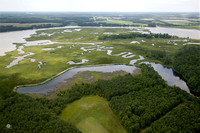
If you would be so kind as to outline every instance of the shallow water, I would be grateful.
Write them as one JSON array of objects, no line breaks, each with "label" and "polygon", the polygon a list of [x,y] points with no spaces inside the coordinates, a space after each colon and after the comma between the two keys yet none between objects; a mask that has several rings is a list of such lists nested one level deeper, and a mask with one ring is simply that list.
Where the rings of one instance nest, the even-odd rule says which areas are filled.
[{"label": "shallow water", "polygon": [[34,53],[30,52],[28,52],[28,54],[22,56],[12,57],[17,59],[13,60],[10,64],[5,67],[8,68],[9,68],[18,64],[19,62],[20,61],[24,59],[25,59],[25,57],[32,55],[34,55]]},{"label": "shallow water", "polygon": [[64,27],[60,27],[46,28],[39,29],[35,30],[36,29],[32,30],[24,30],[20,31],[4,32],[0,33],[0,56],[1,56],[5,55],[5,51],[6,52],[12,51],[16,49],[16,46],[12,44],[15,43],[26,43],[27,41],[26,42],[25,38],[29,38],[32,35],[37,33],[35,32],[41,30],[58,29],[75,28],[79,28],[79,26],[68,26]]},{"label": "shallow water", "polygon": [[188,45],[192,44],[196,45],[200,45],[200,43],[195,43],[189,42],[187,43],[182,44],[184,45]]},{"label": "shallow water", "polygon": [[164,67],[160,64],[158,64],[150,62],[141,62],[145,64],[150,64],[154,69],[154,70],[158,72],[161,77],[169,84],[167,85],[173,86],[174,86],[174,85],[179,87],[183,90],[184,90],[189,93],[190,93],[190,91],[186,83],[184,82],[186,81],[184,81],[177,76],[175,75],[174,74],[171,68],[168,68]]},{"label": "shallow water", "polygon": [[5,54],[5,52],[12,51],[16,49],[16,46],[12,44],[15,43],[24,43],[27,41],[23,38],[27,38],[30,37],[31,34],[35,34],[35,31],[37,30],[25,30],[23,31],[18,31],[8,32],[4,32],[0,33],[0,56],[6,55]]},{"label": "shallow water", "polygon": [[57,90],[56,85],[61,82],[63,82],[68,79],[73,77],[73,76],[79,72],[85,71],[89,71],[104,72],[104,73],[107,72],[121,71],[119,70],[125,71],[129,73],[134,73],[132,72],[138,68],[134,66],[120,65],[108,65],[106,66],[98,66],[88,67],[74,68],[67,71],[55,78],[41,85],[38,85],[26,87],[21,87],[17,88],[17,92],[20,93],[38,94],[43,94],[48,95],[48,92],[51,91],[55,91]]},{"label": "shallow water", "polygon": [[27,46],[31,46],[44,45],[51,45],[56,43],[58,42],[53,42],[49,40],[39,40],[35,41],[29,41],[22,45]]},{"label": "shallow water", "polygon": [[176,22],[190,22],[187,20],[163,20],[163,21]]},{"label": "shallow water", "polygon": [[200,30],[192,29],[187,29],[173,28],[157,27],[147,27],[144,29],[148,29],[153,33],[163,33],[161,34],[168,33],[170,35],[174,35],[179,37],[183,37],[187,38],[188,37],[192,39],[200,39]]},{"label": "shallow water", "polygon": [[[63,29],[67,31],[69,31],[68,27],[69,28],[75,28],[75,31],[77,31],[81,30],[77,28],[125,28],[130,29],[134,28],[138,29],[138,27],[87,27],[71,26],[67,26],[65,27],[60,27],[48,28],[33,30],[16,31],[8,32],[4,32],[0,33],[0,56],[1,56],[5,55],[5,51],[6,52],[12,51],[16,49],[16,46],[12,44],[15,43],[26,43],[26,40],[23,38],[29,38],[31,34],[32,35],[37,33],[35,32],[39,30],[58,29]],[[193,39],[200,39],[200,32],[199,30],[191,29],[185,29],[173,28],[155,27],[154,28],[150,27],[146,27],[145,29],[149,29],[151,32],[156,33],[167,33],[171,35],[175,35],[181,37],[189,37]],[[99,34],[96,32],[92,33],[90,34]]]},{"label": "shallow water", "polygon": [[[56,85],[61,82],[66,82],[64,81],[72,77],[79,72],[88,71],[104,72],[108,72],[121,71],[119,70],[125,71],[129,73],[134,73],[132,72],[138,68],[134,66],[120,65],[107,65],[105,66],[100,66],[88,67],[74,68],[67,71],[55,78],[41,85],[38,85],[26,87],[21,87],[17,88],[17,92],[20,93],[39,94],[43,94],[48,95],[48,92],[51,91],[55,91],[57,90]],[[149,64],[153,67],[155,71],[157,71],[160,76],[171,86],[177,86],[189,93],[190,93],[190,91],[187,85],[184,81],[174,74],[171,68],[166,68],[164,67],[160,64],[158,64],[150,62],[143,62],[141,63]],[[132,60],[132,64],[138,60],[144,59],[143,58],[141,55],[139,59]]]},{"label": "shallow water", "polygon": [[140,42],[136,41],[132,41],[131,44],[137,44],[135,43],[140,44]]},{"label": "shallow water", "polygon": [[67,64],[73,65],[76,64],[77,65],[86,63],[90,60],[84,59],[82,59],[81,62],[74,63],[76,62],[72,61],[68,61]]},{"label": "shallow water", "polygon": [[124,58],[131,58],[135,56],[133,53],[129,52],[124,52],[117,54],[112,54],[112,50],[107,50],[107,55],[116,56],[120,56]]},{"label": "shallow water", "polygon": [[45,51],[52,50],[56,50],[53,48],[43,48],[45,49],[40,49]]},{"label": "shallow water", "polygon": [[134,65],[137,61],[145,59],[143,56],[139,55],[139,59],[135,59],[130,61],[129,64]]}]

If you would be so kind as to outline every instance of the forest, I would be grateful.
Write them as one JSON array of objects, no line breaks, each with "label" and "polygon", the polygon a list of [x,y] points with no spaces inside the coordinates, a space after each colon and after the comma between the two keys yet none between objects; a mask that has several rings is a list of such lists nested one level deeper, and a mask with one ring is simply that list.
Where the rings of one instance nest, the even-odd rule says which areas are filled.
[{"label": "forest", "polygon": [[158,33],[160,34],[152,34],[154,33],[147,34],[139,33],[135,32],[137,33],[124,33],[124,34],[122,33],[118,35],[103,35],[99,37],[99,40],[107,40],[111,39],[109,40],[120,39],[132,39],[137,38],[137,37],[150,39],[155,38],[164,38],[168,39],[177,38],[177,36],[173,36],[168,34],[164,34]]},{"label": "forest", "polygon": [[[151,125],[152,122],[156,121],[166,115],[167,118],[163,118],[160,124],[164,127],[166,123],[168,123],[170,116],[177,117],[177,120],[172,121],[172,123],[180,119],[181,115],[179,114],[183,107],[187,107],[192,106],[191,110],[185,110],[184,116],[191,119],[183,119],[181,123],[189,123],[185,128],[179,128],[179,125],[173,124],[169,125],[165,128],[156,129],[157,132],[160,132],[164,130],[174,132],[172,131],[184,132],[188,131],[195,132],[200,130],[199,125],[200,123],[198,119],[200,117],[190,116],[193,114],[188,112],[192,111],[195,112],[196,116],[200,116],[199,110],[200,108],[200,103],[199,99],[189,95],[185,92],[176,87],[169,87],[161,77],[151,67],[146,65],[141,65],[142,74],[136,75],[133,76],[129,74],[125,76],[121,76],[114,78],[110,80],[100,80],[94,83],[88,84],[87,83],[77,84],[69,90],[65,91],[60,91],[58,94],[59,98],[55,100],[47,100],[46,98],[37,100],[50,109],[53,113],[59,114],[61,111],[67,104],[79,99],[82,97],[90,95],[97,95],[106,98],[109,102],[112,109],[121,121],[123,126],[125,127],[128,132],[132,133],[141,131],[145,128],[150,126],[150,129],[146,130],[149,132],[154,131],[157,125]],[[56,100],[58,104],[53,104]],[[170,112],[168,117],[167,113]],[[194,100],[195,102],[190,102]],[[184,129],[187,128],[187,130]]]},{"label": "forest", "polygon": [[[93,13],[67,12],[35,12],[31,13],[21,12],[0,12],[0,23],[21,23],[19,24],[27,23],[59,23],[60,26],[69,26],[73,25],[84,26],[96,26],[123,27],[127,27],[131,26],[138,27],[144,26],[153,27],[159,26],[164,27],[169,27],[188,28],[199,29],[199,27],[198,14],[196,13],[188,13],[184,14],[180,13],[172,14],[174,13],[150,13],[152,14],[146,13],[112,13],[107,12],[103,13],[95,13],[96,19],[93,19],[94,15]],[[0,25],[0,32],[12,31],[21,30],[33,29],[37,28],[41,28],[56,27],[55,25],[51,25],[47,24],[49,25],[27,26],[21,26],[21,27],[13,25],[14,26],[8,26]],[[167,21],[163,21],[163,19],[173,19],[175,16],[177,19],[181,19],[186,18],[190,21],[183,23],[175,23]],[[108,18],[115,21],[111,22],[107,21]],[[114,18],[120,18],[119,20],[117,19],[117,20]],[[103,16],[105,18],[101,18]],[[102,19],[97,18],[99,17]],[[164,15],[165,17],[162,16]]]},{"label": "forest", "polygon": [[[71,124],[61,120],[46,107],[44,107],[41,103],[30,97],[25,95],[19,94],[18,95],[16,92],[8,91],[4,93],[3,97],[0,102],[1,102],[0,107],[0,120],[1,118],[0,125],[0,133],[9,132],[39,132],[45,133],[47,132],[51,133],[58,132],[63,133],[61,132],[79,133],[79,130]],[[10,124],[11,128],[6,128],[6,124]]]},{"label": "forest", "polygon": [[[40,25],[36,25],[24,26],[15,26],[11,25],[7,26],[0,26],[0,32],[16,31],[22,30],[35,29],[44,28],[57,27],[55,25],[51,24],[38,24]],[[61,26],[63,25],[59,25],[57,26]]]},{"label": "forest", "polygon": [[200,96],[200,46],[186,46],[184,47],[178,51],[174,57],[173,68],[176,72],[182,75],[183,77],[187,82],[188,86],[189,86],[192,93],[196,95]]},{"label": "forest", "polygon": [[[73,125],[65,121],[61,120],[57,117],[67,105],[85,96],[96,95],[107,99],[110,107],[120,120],[124,128],[130,133],[141,132],[141,131],[148,132],[164,132],[168,131],[173,132],[200,132],[200,123],[199,119],[200,115],[200,103],[199,99],[176,87],[170,87],[158,74],[151,66],[142,64],[144,65],[140,65],[141,70],[141,74],[133,75],[128,74],[124,76],[119,76],[109,80],[99,80],[96,82],[90,84],[86,83],[75,84],[71,89],[64,91],[57,92],[57,99],[38,98],[34,99],[28,96],[11,91],[2,91],[0,108],[1,114],[0,113],[1,123],[1,132],[21,132],[31,130],[34,132],[75,132],[79,132],[77,128]],[[13,76],[13,84],[19,83]],[[11,128],[6,128],[7,123],[11,125]]]},{"label": "forest", "polygon": [[[81,98],[81,97],[89,95],[98,95],[105,98],[110,102],[110,106],[116,114],[128,132],[132,133],[139,132],[146,127],[151,126],[145,132],[161,132],[165,131],[176,132],[196,132],[200,131],[200,121],[198,120],[200,115],[200,101],[196,98],[187,94],[187,93],[176,87],[169,87],[165,82],[152,67],[145,65],[141,65],[142,73],[138,75],[133,76],[129,74],[124,76],[117,77],[110,80],[100,80],[94,83],[88,84],[87,83],[77,84],[67,91],[62,91],[57,94],[59,97],[50,101],[46,98],[38,98],[35,100],[28,96],[22,94],[18,94],[14,92],[5,92],[2,98],[0,107],[1,115],[0,113],[1,123],[1,132],[21,132],[31,130],[34,132],[74,132],[80,132],[73,126],[71,124],[57,118],[56,115],[60,114],[63,109],[70,103]],[[6,129],[4,126],[9,123],[11,125],[11,129]],[[181,124],[174,124],[180,120]],[[166,116],[162,118],[165,114]]]},{"label": "forest", "polygon": [[[171,52],[166,52],[166,50],[159,50],[161,51],[155,50],[147,50],[139,47],[138,45],[137,47],[129,45],[130,46],[125,46],[131,49],[138,50],[143,53],[147,55],[145,56],[153,60],[157,60],[161,62],[166,66],[168,67],[172,67],[172,69],[186,81],[191,91],[191,93],[195,94],[196,96],[200,96],[200,46],[196,45],[187,45],[180,49],[174,54],[169,53]],[[98,38],[100,40],[111,40],[120,39],[139,38],[149,38],[147,39],[156,38],[160,38],[167,39],[178,38],[177,36],[173,36],[166,34],[157,34],[149,33],[151,34],[133,33],[123,33],[125,34],[113,35],[103,35]]]}]

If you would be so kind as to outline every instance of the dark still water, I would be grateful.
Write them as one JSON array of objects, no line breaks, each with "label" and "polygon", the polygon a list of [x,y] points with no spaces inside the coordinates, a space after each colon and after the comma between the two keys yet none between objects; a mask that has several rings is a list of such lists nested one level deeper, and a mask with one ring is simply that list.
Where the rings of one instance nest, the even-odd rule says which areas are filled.
[{"label": "dark still water", "polygon": [[174,74],[172,69],[170,68],[163,67],[161,64],[158,64],[150,62],[141,62],[145,64],[150,64],[154,69],[154,70],[158,72],[161,77],[168,83],[168,85],[172,86],[176,85],[175,86],[179,87],[183,90],[184,90],[189,93],[190,93],[190,91],[186,83],[179,77],[175,75]]},{"label": "dark still water", "polygon": [[121,71],[119,70],[125,71],[129,73],[134,73],[132,72],[138,68],[134,66],[120,65],[105,65],[103,66],[98,66],[88,67],[74,68],[67,71],[55,78],[41,85],[37,85],[31,86],[21,87],[17,88],[17,92],[20,93],[37,94],[44,94],[48,95],[48,92],[51,91],[55,91],[57,90],[56,85],[61,82],[63,82],[68,79],[71,78],[79,72],[85,71],[89,71],[104,72],[104,73],[108,72]]},{"label": "dark still water", "polygon": [[[73,77],[73,76],[79,72],[86,71],[106,72],[108,72],[121,71],[119,70],[125,71],[129,73],[134,73],[132,72],[138,68],[134,66],[120,65],[107,65],[105,66],[95,66],[76,68],[71,69],[67,71],[55,78],[41,85],[28,86],[22,87],[17,88],[17,92],[19,93],[38,94],[43,94],[48,95],[48,92],[51,91],[55,91],[57,90],[56,85],[61,82],[63,82],[68,79]],[[141,62],[147,64],[151,64],[155,71],[157,71],[162,78],[171,86],[177,86],[189,93],[191,93],[190,92],[186,83],[181,79],[177,76],[175,76],[171,68],[166,68],[164,67],[160,64],[158,64],[150,62]]]}]

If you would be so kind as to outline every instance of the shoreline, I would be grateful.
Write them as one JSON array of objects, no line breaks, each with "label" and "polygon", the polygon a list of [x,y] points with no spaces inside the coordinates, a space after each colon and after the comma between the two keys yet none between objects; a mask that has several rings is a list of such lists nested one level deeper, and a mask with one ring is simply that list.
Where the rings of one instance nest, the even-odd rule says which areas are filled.
[{"label": "shoreline", "polygon": [[[70,70],[78,68],[91,67],[105,66],[114,65],[120,65],[133,66],[135,65],[120,64],[102,64],[100,65],[91,65],[81,66],[77,66],[71,67],[65,70],[64,70],[61,72],[49,78],[42,82],[35,84],[23,85],[19,85],[14,87],[13,90],[14,91],[18,93],[17,90],[19,87],[28,87],[32,86],[41,85],[47,83],[49,81],[50,81],[64,73]],[[138,67],[135,66],[137,69]],[[31,93],[26,93],[29,94]],[[32,93],[35,94],[37,93]]]}]

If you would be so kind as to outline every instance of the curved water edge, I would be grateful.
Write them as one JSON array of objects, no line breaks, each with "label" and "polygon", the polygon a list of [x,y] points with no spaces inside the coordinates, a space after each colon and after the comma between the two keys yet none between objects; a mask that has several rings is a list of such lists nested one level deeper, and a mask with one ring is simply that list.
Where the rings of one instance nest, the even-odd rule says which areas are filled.
[{"label": "curved water edge", "polygon": [[[20,86],[16,87],[18,93],[33,94],[42,94],[49,95],[49,91],[56,91],[57,89],[56,85],[61,82],[66,82],[67,79],[71,78],[79,72],[88,71],[104,72],[108,72],[121,71],[119,70],[125,71],[129,73],[134,73],[132,72],[138,68],[136,66],[120,65],[102,65],[100,66],[92,66],[78,67],[70,68],[45,81],[41,83],[36,85]],[[157,71],[160,76],[166,81],[168,85],[172,86],[176,86],[189,93],[190,93],[190,91],[186,83],[181,79],[178,76],[174,75],[173,70],[170,68],[166,68],[161,65],[162,64],[158,64],[151,62],[142,62],[140,63],[149,64],[155,69],[153,70]]]},{"label": "curved water edge", "polygon": [[162,78],[169,84],[167,85],[173,86],[175,85],[176,86],[189,93],[190,93],[190,91],[187,85],[180,77],[176,76],[171,68],[167,68],[162,66],[161,64],[157,64],[152,62],[141,62],[140,64],[144,63],[145,64],[149,64],[153,67],[155,71],[157,71]]},{"label": "curved water edge", "polygon": [[[73,68],[63,71],[65,72],[60,73],[44,82],[40,83],[40,85],[36,85],[32,86],[31,85],[24,87],[19,87],[17,88],[17,92],[21,93],[40,94],[44,94],[48,95],[48,91],[53,91],[57,90],[55,85],[57,80],[59,81],[57,82],[63,82],[63,80],[61,77],[65,78],[63,79],[70,78],[70,76],[71,75],[65,75],[69,77],[66,77],[61,76],[68,72],[72,72],[71,76],[73,76],[73,71],[79,70],[80,68],[80,71],[91,71],[91,69],[89,70],[86,68],[99,68],[99,70],[95,69],[92,71],[104,72],[105,68],[113,70],[113,68],[106,68],[109,66],[88,66],[86,67],[77,68]],[[178,77],[173,75],[173,71],[170,69],[165,68],[160,64],[154,64],[150,62],[146,62],[147,64],[151,64],[154,68],[161,76],[164,80],[166,80],[169,85],[175,85],[186,91],[190,94],[190,92],[185,82],[180,80],[180,78],[178,79],[176,78]],[[19,54],[23,54],[26,53],[22,50],[23,46],[44,45],[48,45],[53,44],[59,42],[51,42],[50,40],[30,41],[25,41],[24,36],[28,37],[32,34],[36,33],[37,30],[28,30],[23,32],[23,33],[27,32],[29,34],[20,34],[23,36],[19,36],[13,39],[17,39],[13,42],[21,43],[25,43],[17,49]],[[121,56],[124,58],[131,58],[135,56],[133,53],[129,52],[124,52],[117,54],[112,54],[112,49],[115,47],[109,47],[98,45],[102,43],[103,42],[101,42],[97,43],[81,43],[82,44],[89,44],[94,46],[90,46],[82,47],[80,48],[84,51],[98,50],[96,51],[107,51],[107,55],[114,56]],[[9,65],[8,64],[7,68],[13,67],[12,66],[17,64],[20,60],[25,58],[25,57],[33,54],[35,53],[27,53],[27,55],[17,57],[13,57],[17,59],[15,60]],[[138,61],[139,60],[143,60],[144,58],[143,56],[139,56],[139,59],[135,59],[130,61],[129,64],[134,65],[134,63]],[[75,27],[60,27],[61,29],[70,28],[77,28],[77,26]],[[40,68],[43,63],[39,61],[38,67]],[[57,27],[55,28],[50,28],[44,29],[44,30],[53,29],[60,29]],[[9,41],[8,40],[9,44],[10,44],[16,48],[14,44]],[[78,64],[87,62],[84,59],[82,62],[78,62]],[[119,68],[115,71],[122,70],[127,71],[126,70]],[[94,28],[106,28],[104,27],[91,27]],[[130,43],[139,43],[134,41],[133,41]],[[30,61],[35,61],[35,59],[30,59]],[[0,55],[3,54],[1,53],[2,49],[2,48],[0,50]],[[75,42],[74,44],[80,44],[80,42],[79,43]],[[17,33],[18,36],[18,32],[22,32],[23,31],[14,32]],[[192,43],[195,44],[199,45],[199,43]],[[130,66],[123,65],[126,67],[130,67]],[[187,29],[180,29],[183,30],[189,30]],[[70,62],[75,64],[77,64],[74,62]],[[172,28],[166,28],[169,29],[174,29]],[[36,89],[33,87],[37,86]],[[37,29],[39,30],[43,30],[43,29]],[[14,33],[12,32],[7,32],[10,33]],[[50,50],[48,49],[43,49],[46,50]],[[131,67],[135,67],[136,68],[135,66],[131,66]],[[25,89],[25,88],[29,88],[30,89]],[[157,27],[155,28],[159,28],[161,27]],[[67,42],[65,43],[69,43],[71,42]],[[19,38],[19,41],[15,41],[18,40]],[[168,77],[172,76],[171,77],[171,78]],[[85,27],[80,27],[83,28]],[[130,28],[132,27],[127,27]],[[76,30],[79,31],[81,30]],[[190,43],[185,43],[188,44]],[[113,65],[108,65],[111,66]]]},{"label": "curved water edge", "polygon": [[0,41],[1,39],[0,48],[0,56],[2,56],[7,55],[4,53],[12,51],[16,49],[16,45],[12,45],[15,43],[26,43],[27,41],[26,42],[25,38],[29,38],[32,35],[37,33],[35,32],[41,30],[58,29],[73,28],[77,28],[80,26],[64,26],[66,27],[61,27],[45,28],[39,29],[35,30],[37,29],[27,30],[18,31],[2,32],[0,34]]},{"label": "curved water edge", "polygon": [[63,82],[68,79],[71,78],[79,72],[86,71],[91,71],[107,73],[105,72],[111,72],[120,71],[120,70],[124,71],[128,73],[134,73],[132,72],[138,68],[134,66],[122,65],[103,65],[101,66],[90,66],[74,68],[70,68],[64,71],[49,79],[48,80],[41,83],[37,85],[21,86],[16,87],[18,93],[35,94],[42,94],[49,95],[48,91],[56,91],[57,89],[56,85],[61,82]]}]

